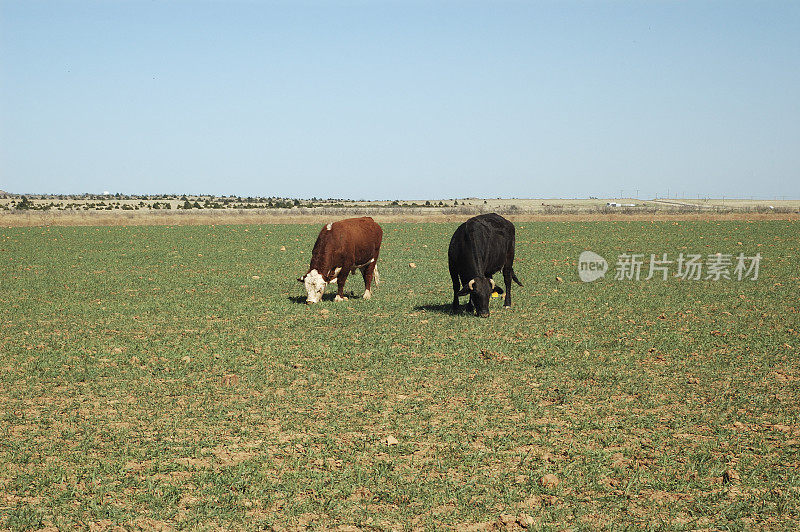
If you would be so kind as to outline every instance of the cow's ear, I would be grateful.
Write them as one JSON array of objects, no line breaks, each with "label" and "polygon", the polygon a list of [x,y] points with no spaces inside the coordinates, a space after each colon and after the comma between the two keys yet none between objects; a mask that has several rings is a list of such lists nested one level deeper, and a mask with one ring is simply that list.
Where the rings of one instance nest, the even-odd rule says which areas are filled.
[{"label": "cow's ear", "polygon": [[503,289],[498,286],[496,286],[493,288],[493,292],[499,295],[501,295],[504,293]]},{"label": "cow's ear", "polygon": [[469,294],[473,291],[475,282],[475,279],[471,279],[468,284],[462,287],[460,291],[457,295],[458,296],[464,296]]}]

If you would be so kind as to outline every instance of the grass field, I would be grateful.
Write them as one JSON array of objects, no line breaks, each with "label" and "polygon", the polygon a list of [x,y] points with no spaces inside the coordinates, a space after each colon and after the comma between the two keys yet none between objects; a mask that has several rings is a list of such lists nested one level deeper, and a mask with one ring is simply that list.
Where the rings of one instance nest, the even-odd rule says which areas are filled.
[{"label": "grass field", "polygon": [[[357,275],[348,280],[349,302],[334,303],[332,286],[321,304],[306,307],[298,277],[306,270],[319,225],[0,228],[0,528],[173,528],[398,530],[431,529],[792,529],[800,523],[800,266],[799,222],[778,221],[517,222],[517,275],[526,287],[515,287],[511,311],[494,299],[490,319],[448,313],[451,296],[445,249],[456,224],[386,224],[379,268],[383,282],[369,302],[360,299],[364,284]],[[587,285],[577,279],[577,256],[587,248],[613,261],[619,253],[761,253],[758,281],[613,281],[612,276]]]}]

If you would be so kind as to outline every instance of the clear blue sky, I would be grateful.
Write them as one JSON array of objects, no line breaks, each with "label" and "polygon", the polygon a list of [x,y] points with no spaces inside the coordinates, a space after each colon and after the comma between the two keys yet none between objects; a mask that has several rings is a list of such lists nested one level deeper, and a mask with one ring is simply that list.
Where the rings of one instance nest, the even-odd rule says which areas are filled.
[{"label": "clear blue sky", "polygon": [[800,1],[461,2],[451,1],[62,1],[0,0],[0,189],[20,193],[199,193],[301,197],[393,199],[480,197],[580,197],[653,196],[800,197]]}]

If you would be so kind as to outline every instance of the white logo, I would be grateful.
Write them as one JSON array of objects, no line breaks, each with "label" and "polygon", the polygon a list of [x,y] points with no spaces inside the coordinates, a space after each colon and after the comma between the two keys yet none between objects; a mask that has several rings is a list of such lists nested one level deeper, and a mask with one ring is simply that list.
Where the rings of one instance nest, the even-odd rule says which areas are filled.
[{"label": "white logo", "polygon": [[608,269],[608,264],[602,256],[590,251],[585,251],[580,254],[578,261],[578,273],[582,282],[592,282],[604,276]]}]

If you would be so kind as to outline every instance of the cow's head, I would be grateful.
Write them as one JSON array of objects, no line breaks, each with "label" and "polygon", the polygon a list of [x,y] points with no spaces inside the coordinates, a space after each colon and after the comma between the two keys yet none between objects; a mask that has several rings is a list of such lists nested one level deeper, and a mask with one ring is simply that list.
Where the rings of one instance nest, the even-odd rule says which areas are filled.
[{"label": "cow's head", "polygon": [[320,273],[315,269],[313,269],[298,279],[299,282],[304,283],[307,293],[307,297],[306,304],[318,303],[321,299],[327,284],[328,284]]},{"label": "cow's head", "polygon": [[462,296],[468,295],[477,315],[481,317],[489,317],[489,304],[490,298],[493,292],[502,294],[503,290],[495,285],[493,279],[484,277],[475,277],[465,286],[461,290],[457,295]]}]

